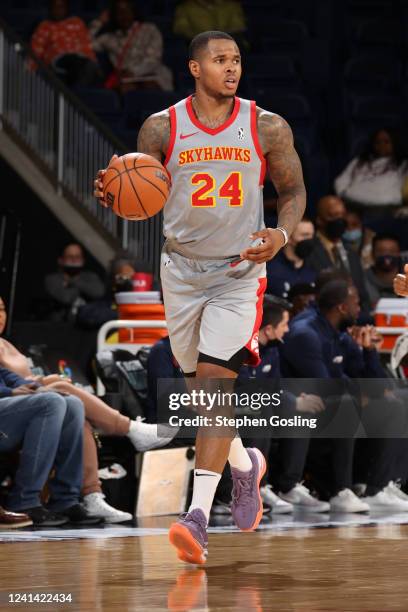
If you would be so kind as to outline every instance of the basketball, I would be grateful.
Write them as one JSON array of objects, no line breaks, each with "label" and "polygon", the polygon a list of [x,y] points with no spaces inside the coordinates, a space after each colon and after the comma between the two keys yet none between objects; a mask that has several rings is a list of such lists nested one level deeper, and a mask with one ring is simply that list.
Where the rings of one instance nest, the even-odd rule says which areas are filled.
[{"label": "basketball", "polygon": [[128,220],[138,221],[146,219],[155,215],[164,207],[170,191],[170,182],[167,172],[161,163],[152,156],[136,152],[124,155],[114,160],[108,167],[103,179],[103,189],[104,199],[115,214]]}]

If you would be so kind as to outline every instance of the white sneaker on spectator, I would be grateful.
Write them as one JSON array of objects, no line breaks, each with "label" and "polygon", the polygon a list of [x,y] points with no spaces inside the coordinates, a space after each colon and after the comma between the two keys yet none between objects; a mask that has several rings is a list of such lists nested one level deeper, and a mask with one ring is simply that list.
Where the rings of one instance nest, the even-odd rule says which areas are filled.
[{"label": "white sneaker on spectator", "polygon": [[[136,420],[131,420],[129,431],[127,435],[137,451],[144,452],[165,446],[170,442],[177,433],[178,429],[169,426],[145,423],[141,417],[137,417]],[[158,434],[158,426],[160,430],[169,437],[160,437]]]},{"label": "white sneaker on spectator", "polygon": [[390,481],[388,485],[386,486],[384,490],[389,492],[393,494],[403,501],[408,501],[408,495],[401,490],[401,486],[399,482]]},{"label": "white sneaker on spectator", "polygon": [[330,499],[330,509],[332,512],[351,513],[370,512],[370,506],[365,502],[361,501],[350,489],[347,488],[342,490],[335,496]]},{"label": "white sneaker on spectator", "polygon": [[129,513],[117,509],[109,505],[104,499],[104,495],[98,492],[94,492],[83,497],[83,504],[88,513],[93,516],[103,517],[107,523],[119,523],[129,521],[133,519],[133,516]]},{"label": "white sneaker on spectator", "polygon": [[328,512],[330,509],[330,503],[322,501],[311,495],[310,491],[301,483],[297,483],[291,490],[285,493],[279,492],[279,497],[285,501],[289,502],[296,508],[307,511],[320,513],[321,512]]},{"label": "white sneaker on spectator", "polygon": [[282,499],[272,490],[272,485],[268,484],[260,488],[260,493],[263,501],[271,507],[271,514],[283,514],[292,513],[294,509],[292,504]]},{"label": "white sneaker on spectator", "polygon": [[367,496],[361,499],[369,505],[371,511],[383,511],[404,512],[408,512],[408,501],[403,500],[398,497],[394,493],[389,491],[388,486],[376,494],[372,496]]}]

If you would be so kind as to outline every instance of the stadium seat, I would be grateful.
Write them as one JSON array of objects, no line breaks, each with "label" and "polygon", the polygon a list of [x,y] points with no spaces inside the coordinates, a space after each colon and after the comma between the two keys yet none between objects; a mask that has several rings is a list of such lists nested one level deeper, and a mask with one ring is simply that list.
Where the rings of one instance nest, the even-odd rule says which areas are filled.
[{"label": "stadium seat", "polygon": [[352,58],[346,63],[344,70],[344,80],[347,87],[355,91],[374,92],[380,90],[384,92],[391,91],[397,87],[401,78],[402,70],[401,62],[391,57],[382,55],[365,55]]},{"label": "stadium seat", "polygon": [[124,126],[127,129],[138,129],[145,119],[151,114],[162,110],[174,104],[179,99],[179,95],[173,92],[151,91],[132,91],[126,93],[123,98]]},{"label": "stadium seat", "polygon": [[116,126],[120,127],[122,120],[122,113],[117,93],[111,90],[87,88],[78,88],[80,87],[74,89],[74,91],[86,106],[93,112],[112,129],[114,130]]},{"label": "stadium seat", "polygon": [[251,97],[258,98],[263,95],[266,90],[279,88],[279,86],[291,91],[298,91],[302,89],[302,83],[301,78],[295,67],[294,61],[289,57],[284,56],[270,57],[263,55],[252,55],[248,57],[244,66],[246,75],[246,79]]}]

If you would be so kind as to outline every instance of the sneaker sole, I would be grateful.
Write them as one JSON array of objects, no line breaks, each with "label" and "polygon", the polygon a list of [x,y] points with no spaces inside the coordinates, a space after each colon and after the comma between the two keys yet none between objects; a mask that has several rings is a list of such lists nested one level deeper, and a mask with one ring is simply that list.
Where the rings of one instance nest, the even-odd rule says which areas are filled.
[{"label": "sneaker sole", "polygon": [[260,491],[260,483],[262,478],[266,471],[266,462],[264,457],[262,453],[258,449],[254,448],[253,451],[257,454],[260,461],[258,472],[257,484],[259,505],[259,509],[254,522],[252,526],[248,528],[240,528],[241,531],[247,532],[254,531],[258,526],[262,518],[263,514],[263,502]]},{"label": "sneaker sole", "polygon": [[0,523],[0,529],[15,529],[30,526],[34,525],[32,520],[28,520],[26,521],[15,524],[5,523]]},{"label": "sneaker sole", "polygon": [[188,528],[178,523],[173,523],[170,528],[169,533],[169,541],[177,550],[178,558],[183,561],[192,564],[204,565],[206,561],[206,555],[203,548],[192,535]]}]

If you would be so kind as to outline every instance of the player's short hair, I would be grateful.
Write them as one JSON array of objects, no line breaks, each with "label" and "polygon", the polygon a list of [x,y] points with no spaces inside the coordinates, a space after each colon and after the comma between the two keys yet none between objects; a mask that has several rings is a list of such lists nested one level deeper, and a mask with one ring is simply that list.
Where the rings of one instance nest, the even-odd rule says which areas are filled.
[{"label": "player's short hair", "polygon": [[332,310],[336,307],[342,304],[347,300],[349,293],[349,284],[344,280],[334,280],[327,283],[321,290],[317,300],[318,306],[322,312],[326,313]]},{"label": "player's short hair", "polygon": [[210,40],[216,40],[214,39],[223,40],[223,39],[230,40],[236,42],[232,36],[227,33],[219,31],[206,31],[200,33],[194,37],[191,41],[189,45],[189,60],[196,60],[199,54],[203,49],[207,47]]},{"label": "player's short hair", "polygon": [[282,298],[275,296],[269,295],[265,295],[263,305],[263,316],[260,328],[262,328],[268,325],[272,325],[272,327],[277,327],[283,318],[284,312],[289,312],[292,308],[292,304],[286,300]]}]

